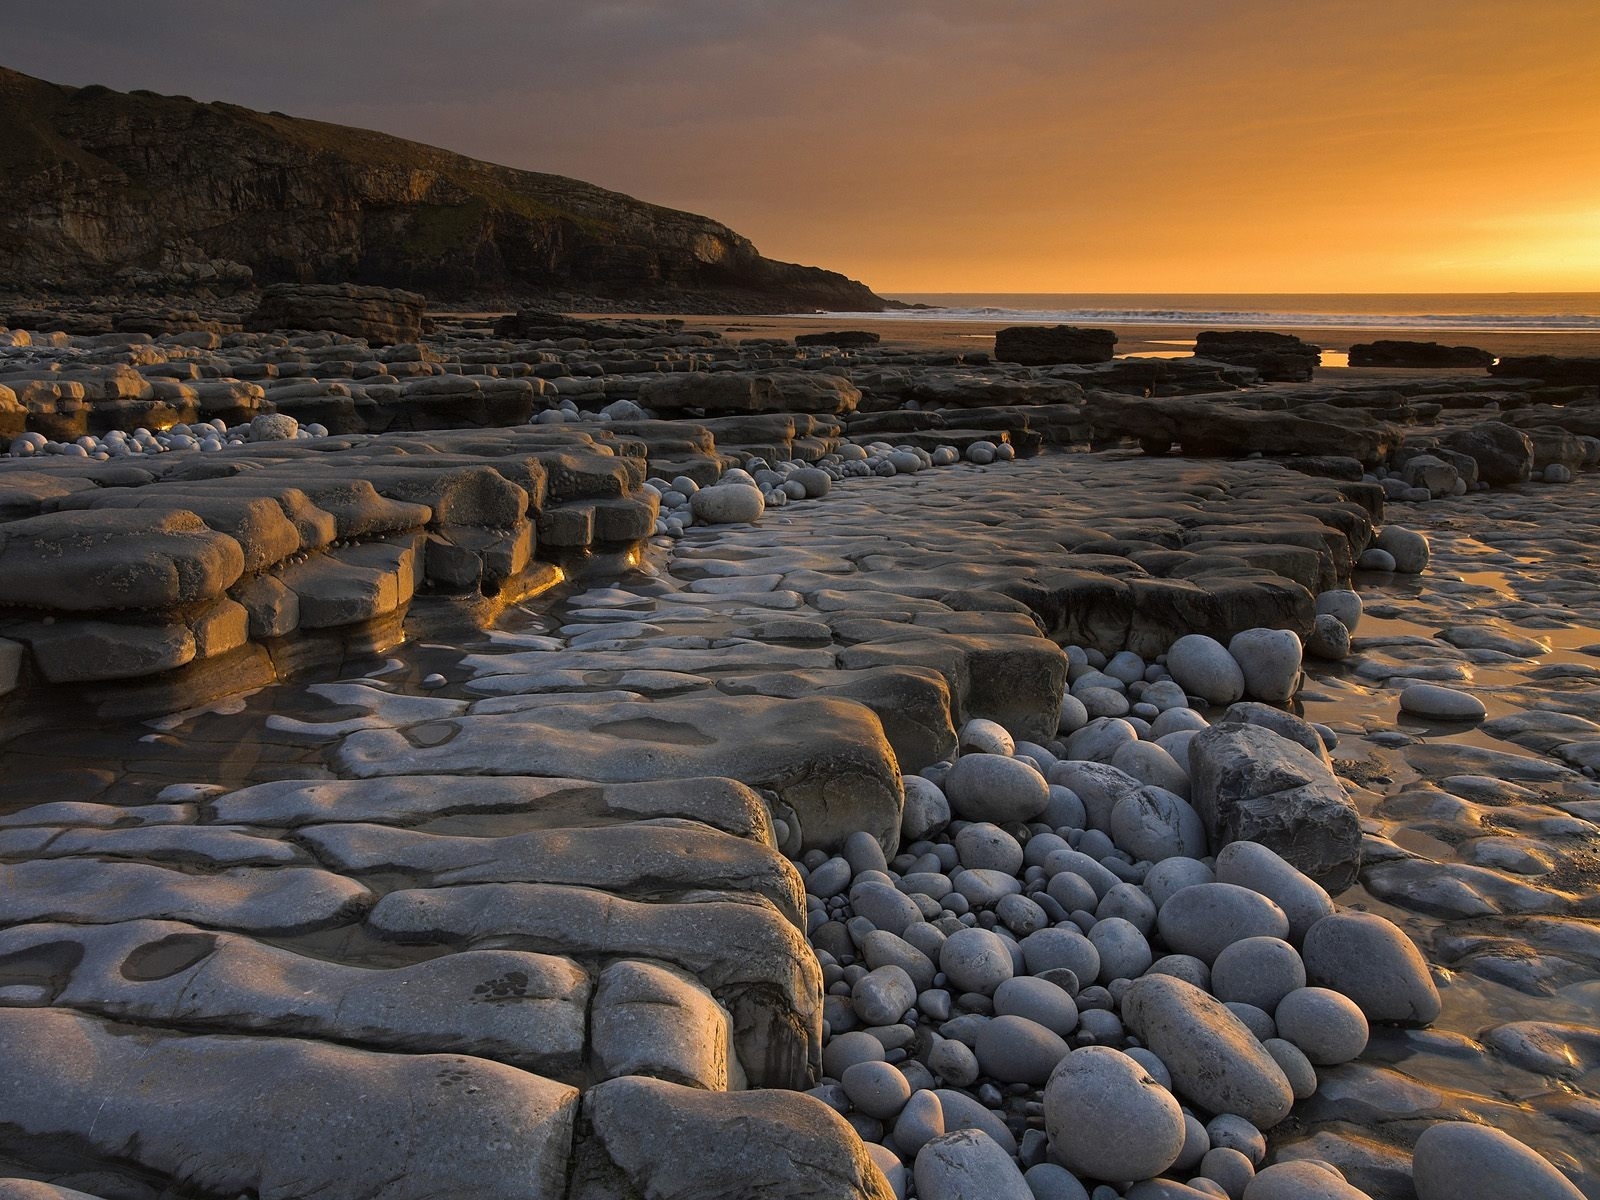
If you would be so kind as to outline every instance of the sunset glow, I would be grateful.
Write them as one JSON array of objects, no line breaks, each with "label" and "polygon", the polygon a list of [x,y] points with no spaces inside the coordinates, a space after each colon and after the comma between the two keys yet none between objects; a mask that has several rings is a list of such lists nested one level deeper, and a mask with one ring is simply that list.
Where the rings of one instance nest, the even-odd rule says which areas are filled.
[{"label": "sunset glow", "polygon": [[[1079,2],[936,0],[921,4],[762,4],[715,0],[445,6],[416,0],[340,5],[106,5],[75,0],[8,19],[6,64],[59,82],[161,89],[382,130],[511,165],[575,176],[658,203],[708,214],[749,236],[768,256],[840,269],[882,291],[1383,291],[1600,290],[1600,7],[1591,0],[1354,0],[1303,7],[1270,0]],[[278,47],[272,55],[226,53],[249,42]]]}]

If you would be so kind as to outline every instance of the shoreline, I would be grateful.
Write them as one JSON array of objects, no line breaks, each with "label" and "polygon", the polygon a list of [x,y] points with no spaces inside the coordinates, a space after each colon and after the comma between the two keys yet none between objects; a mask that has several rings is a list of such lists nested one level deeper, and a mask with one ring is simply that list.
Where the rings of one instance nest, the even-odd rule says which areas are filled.
[{"label": "shoreline", "polygon": [[[989,351],[996,331],[1019,323],[1015,320],[938,318],[912,320],[869,314],[777,314],[764,316],[642,313],[573,313],[583,319],[681,320],[687,330],[720,330],[735,338],[769,337],[791,339],[800,334],[850,329],[876,332],[881,338],[879,348],[915,353]],[[1351,345],[1380,339],[1430,341],[1478,347],[1499,356],[1517,355],[1600,356],[1600,331],[1507,331],[1459,334],[1419,330],[1297,326],[1262,324],[1259,329],[1302,337],[1327,351],[1347,352]],[[1192,345],[1198,331],[1241,327],[1212,324],[1120,324],[1099,321],[1096,327],[1114,328],[1118,336],[1117,357],[1179,352]]]}]

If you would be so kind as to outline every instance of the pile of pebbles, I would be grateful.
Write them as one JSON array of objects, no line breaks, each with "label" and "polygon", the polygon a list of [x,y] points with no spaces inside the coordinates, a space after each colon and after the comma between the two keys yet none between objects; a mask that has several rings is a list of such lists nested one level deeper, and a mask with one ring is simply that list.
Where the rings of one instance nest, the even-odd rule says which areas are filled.
[{"label": "pile of pebbles", "polygon": [[[659,495],[662,509],[653,534],[677,539],[693,525],[749,522],[758,520],[768,508],[781,508],[790,502],[825,497],[835,482],[855,478],[892,476],[959,464],[963,455],[953,447],[939,447],[933,450],[876,442],[865,446],[849,443],[815,461],[781,460],[775,464],[753,455],[742,466],[725,470],[713,484],[702,487],[688,476],[650,477],[644,484]],[[978,440],[966,447],[966,461],[981,466],[1015,459],[1015,450],[1009,444]]]},{"label": "pile of pebbles", "polygon": [[85,435],[72,442],[53,441],[38,433],[22,433],[9,443],[7,453],[14,458],[41,456],[79,457],[105,461],[154,455],[178,451],[218,451],[230,446],[257,442],[320,438],[328,436],[327,428],[317,423],[302,424],[292,417],[282,414],[265,414],[230,427],[221,419],[190,424],[180,423],[156,432],[140,426],[131,432],[112,430],[102,435]]},{"label": "pile of pebbles", "polygon": [[[1422,955],[1399,928],[1377,914],[1339,910],[1325,890],[1269,848],[1246,841],[1212,849],[1188,796],[1187,740],[1209,723],[1171,677],[1184,654],[1156,663],[1069,646],[1074,679],[1063,699],[1060,735],[1049,746],[1017,741],[998,723],[974,718],[960,731],[958,756],[905,779],[903,850],[890,862],[870,834],[854,834],[835,857],[813,850],[795,864],[807,884],[808,934],[826,981],[823,1081],[811,1092],[851,1122],[901,1200],[982,1196],[996,1200],[1179,1200],[1349,1200],[1365,1196],[1324,1160],[1267,1161],[1266,1132],[1318,1088],[1317,1070],[1356,1059],[1367,1045],[1370,1021],[1428,1025],[1440,1012],[1440,998]],[[1423,1200],[1484,1193],[1461,1163],[1497,1164],[1477,1172],[1541,1196],[1579,1196],[1543,1158],[1497,1130],[1448,1124],[1452,1154],[1417,1155],[1414,1181]],[[1089,716],[1085,693],[1116,690],[1114,679],[1132,701],[1125,716]],[[1288,712],[1276,712],[1273,723],[1332,740]]]}]

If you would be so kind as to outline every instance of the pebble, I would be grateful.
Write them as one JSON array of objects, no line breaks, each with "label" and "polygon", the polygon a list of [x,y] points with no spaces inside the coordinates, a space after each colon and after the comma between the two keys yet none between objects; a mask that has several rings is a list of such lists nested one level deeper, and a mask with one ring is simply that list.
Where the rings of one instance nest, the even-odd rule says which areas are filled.
[{"label": "pebble", "polygon": [[896,1117],[893,1129],[894,1144],[901,1153],[911,1158],[928,1142],[946,1133],[942,1104],[933,1090],[915,1090],[910,1096]]},{"label": "pebble", "polygon": [[1102,1180],[1121,1181],[1144,1180],[1163,1173],[1177,1160],[1186,1140],[1185,1117],[1174,1095],[1154,1080],[1136,1061],[1114,1049],[1092,1046],[1071,1051],[1061,1062],[1044,1090],[1044,1113],[1052,1156],[1074,1174]]},{"label": "pebble", "polygon": [[1359,593],[1349,589],[1330,589],[1319,593],[1315,601],[1315,612],[1320,615],[1330,615],[1339,620],[1349,633],[1354,634],[1357,630],[1363,614],[1363,602]]},{"label": "pebble", "polygon": [[1153,961],[1153,953],[1145,936],[1135,925],[1123,918],[1111,917],[1094,923],[1088,934],[1088,940],[1098,954],[1100,966],[1098,980],[1104,984],[1117,979],[1133,979],[1143,974]]},{"label": "pebble", "polygon": [[[1205,827],[1199,814],[1183,797],[1164,787],[1151,785],[1143,787],[1118,801],[1110,813],[1110,833],[1116,845],[1136,860],[1145,860],[1155,863],[1177,857],[1197,859],[1205,853],[1207,846]],[[1157,751],[1170,761],[1164,751]]]},{"label": "pebble", "polygon": [[1399,928],[1378,914],[1344,911],[1324,917],[1308,928],[1301,951],[1310,984],[1330,989],[1352,999],[1370,1021],[1428,1025],[1438,1017],[1441,1005],[1438,992],[1421,952]]},{"label": "pebble", "polygon": [[1352,1186],[1340,1176],[1320,1165],[1305,1161],[1291,1161],[1272,1165],[1258,1172],[1245,1189],[1242,1200],[1370,1200],[1367,1194]]},{"label": "pebble", "polygon": [[1430,548],[1428,540],[1423,534],[1391,524],[1383,527],[1373,544],[1376,549],[1388,553],[1393,559],[1395,572],[1407,574],[1420,574],[1427,568],[1430,558]]},{"label": "pebble", "polygon": [[1017,839],[997,825],[987,822],[974,822],[961,829],[954,837],[954,843],[962,866],[969,869],[987,869],[1003,871],[1014,876],[1020,872],[1024,861],[1024,851]]},{"label": "pebble", "polygon": [[1224,1002],[1237,1001],[1271,1012],[1286,995],[1306,986],[1306,972],[1299,954],[1287,941],[1269,937],[1251,937],[1235,942],[1222,950],[1211,967],[1212,992]]},{"label": "pebble", "polygon": [[1231,1200],[1242,1200],[1245,1188],[1255,1175],[1255,1170],[1251,1160],[1238,1150],[1227,1146],[1215,1146],[1203,1156],[1199,1167],[1200,1175],[1220,1184]]},{"label": "pebble", "polygon": [[1011,734],[1000,723],[980,718],[973,718],[965,722],[958,733],[958,750],[960,754],[977,753],[989,754],[1011,757],[1017,750]]},{"label": "pebble", "polygon": [[1178,1093],[1206,1111],[1236,1113],[1261,1128],[1269,1128],[1287,1115],[1293,1102],[1292,1090],[1282,1071],[1245,1025],[1219,1001],[1199,989],[1170,976],[1152,975],[1135,981],[1123,1000],[1122,1015],[1135,1034],[1166,1063]]},{"label": "pebble", "polygon": [[1174,680],[1188,694],[1199,697],[1213,704],[1229,704],[1241,698],[1245,692],[1245,677],[1239,663],[1220,642],[1203,634],[1190,634],[1176,640],[1168,650],[1166,665]]},{"label": "pebble", "polygon": [[1035,1200],[1090,1200],[1090,1194],[1079,1179],[1065,1168],[1053,1163],[1044,1162],[1029,1167],[1024,1176]]},{"label": "pebble", "polygon": [[1289,941],[1298,945],[1312,925],[1335,911],[1335,905],[1325,889],[1268,847],[1255,842],[1237,841],[1228,844],[1217,853],[1215,870],[1217,881],[1242,887],[1266,897],[1282,910],[1289,922]]},{"label": "pebble", "polygon": [[963,1043],[953,1039],[942,1039],[929,1050],[928,1065],[937,1077],[957,1087],[966,1087],[975,1082],[979,1074],[979,1066],[973,1050]]},{"label": "pebble", "polygon": [[1462,1122],[1442,1122],[1425,1129],[1414,1146],[1413,1177],[1418,1200],[1503,1200],[1512,1196],[1520,1200],[1579,1200],[1583,1193],[1544,1158],[1518,1140],[1493,1127]]},{"label": "pebble", "polygon": [[911,1096],[911,1088],[904,1075],[894,1066],[886,1062],[871,1061],[854,1064],[846,1069],[840,1079],[840,1084],[853,1105],[859,1110],[879,1120],[887,1120],[899,1113]]},{"label": "pebble", "polygon": [[1355,1059],[1367,1045],[1369,1033],[1366,1017],[1355,1002],[1337,992],[1322,987],[1303,987],[1287,993],[1274,1009],[1274,1019],[1280,1037],[1300,1049],[1312,1064],[1318,1066],[1332,1066]]},{"label": "pebble", "polygon": [[1034,1021],[1022,1016],[1008,1014],[997,1016],[983,1025],[977,1036],[975,1050],[981,1072],[1003,1083],[1044,1084],[1057,1064],[1071,1050],[1062,1037]]},{"label": "pebble", "polygon": [[1281,909],[1268,898],[1248,888],[1226,883],[1192,885],[1175,893],[1160,907],[1157,926],[1160,936],[1170,948],[1180,953],[1191,954],[1210,964],[1230,944],[1251,937],[1286,938],[1289,932],[1288,918]]},{"label": "pebble", "polygon": [[1413,683],[1400,693],[1399,705],[1402,712],[1431,719],[1470,721],[1483,720],[1487,714],[1486,706],[1478,699],[1470,694],[1439,685],[1424,683]]},{"label": "pebble", "polygon": [[906,1011],[914,1005],[918,989],[909,974],[901,966],[885,965],[874,969],[854,982],[851,993],[852,1005],[857,1016],[869,1025],[879,1026],[897,1023]]},{"label": "pebble", "polygon": [[1243,630],[1230,640],[1226,650],[1238,663],[1243,675],[1245,693],[1259,700],[1275,704],[1287,702],[1294,693],[1302,662],[1302,647],[1299,637],[1291,630],[1261,628]]},{"label": "pebble", "polygon": [[917,1155],[913,1173],[917,1196],[923,1200],[1034,1200],[1033,1194],[1010,1154],[982,1130],[962,1129],[928,1141]]},{"label": "pebble", "polygon": [[1066,990],[1052,982],[1032,976],[1019,976],[1004,981],[996,988],[993,997],[995,1011],[998,1015],[1023,1017],[1040,1025],[1060,1037],[1070,1035],[1078,1025],[1078,1010],[1074,999]]},{"label": "pebble", "polygon": [[1049,787],[1042,775],[1020,760],[991,754],[970,754],[957,759],[944,780],[944,792],[954,814],[967,820],[1001,823],[1032,820],[1043,812],[1049,801]]},{"label": "pebble", "polygon": [[939,966],[954,987],[961,991],[992,994],[998,986],[1014,974],[1013,960],[1005,941],[995,933],[979,928],[965,928],[949,936],[940,949]]},{"label": "pebble", "polygon": [[902,776],[905,797],[901,826],[902,838],[912,842],[932,836],[949,824],[952,816],[949,802],[943,791],[934,783],[919,776]]}]

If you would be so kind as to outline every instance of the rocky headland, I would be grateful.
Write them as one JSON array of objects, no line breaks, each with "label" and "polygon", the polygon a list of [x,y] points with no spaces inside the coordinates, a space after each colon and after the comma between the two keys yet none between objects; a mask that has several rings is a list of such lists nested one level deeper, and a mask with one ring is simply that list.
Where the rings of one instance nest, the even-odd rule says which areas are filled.
[{"label": "rocky headland", "polygon": [[676,311],[880,310],[890,305],[863,285],[834,272],[767,259],[746,239],[717,221],[636,200],[571,178],[504,167],[375,132],[150,92],[60,86],[0,67],[0,160],[7,184],[0,192],[0,251],[5,289],[229,294],[254,283],[354,283],[424,290],[435,297],[558,297],[566,306],[653,305]]},{"label": "rocky headland", "polygon": [[235,321],[157,313],[150,330],[0,329],[0,1045],[0,1198],[289,1195],[746,1196],[1428,1200],[1597,1195],[1597,1077],[1600,601],[1587,531],[1600,516],[1600,394],[1574,363],[1315,375],[1315,347],[1245,331],[1193,359],[1110,360],[1107,337],[1013,337],[1006,352],[905,353],[855,333],[747,341],[647,318],[605,323],[542,312],[428,320],[405,293],[284,289]]}]

